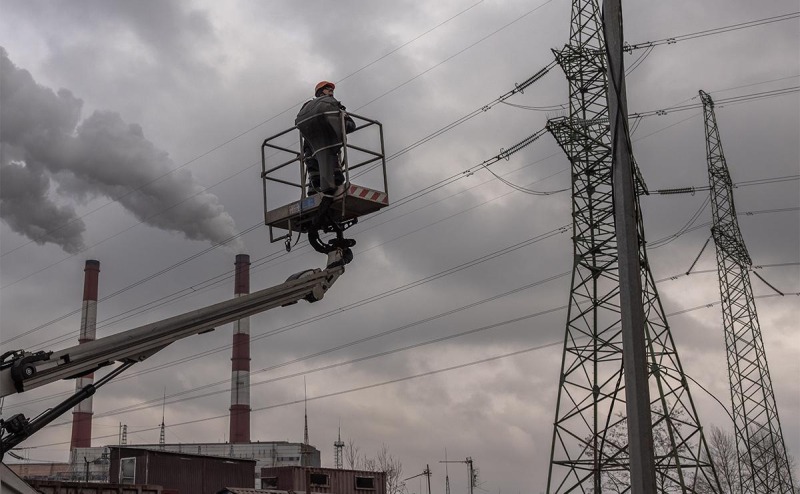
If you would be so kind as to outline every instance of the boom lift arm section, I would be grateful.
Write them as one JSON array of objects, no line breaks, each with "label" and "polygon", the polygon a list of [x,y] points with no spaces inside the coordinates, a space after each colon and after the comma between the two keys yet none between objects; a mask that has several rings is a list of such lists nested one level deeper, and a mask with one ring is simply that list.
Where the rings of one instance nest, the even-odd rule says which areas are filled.
[{"label": "boom lift arm section", "polygon": [[[327,269],[310,269],[294,274],[284,283],[233,299],[61,350],[52,352],[37,352],[13,351],[4,353],[0,359],[0,397],[23,392],[63,379],[76,378],[118,361],[123,364],[112,372],[114,376],[134,363],[142,361],[174,342],[187,337],[211,331],[217,327],[273,308],[295,304],[301,300],[315,302],[322,299],[326,292],[344,271],[347,254],[346,248],[328,253]],[[3,437],[2,454],[45,425],[40,419],[46,416],[49,422],[92,394],[97,387],[107,381],[97,382],[92,390],[83,389],[57,407],[36,419],[37,427],[31,427],[32,422],[19,414],[2,421],[3,434],[22,435],[22,439],[14,440],[12,445]]]}]

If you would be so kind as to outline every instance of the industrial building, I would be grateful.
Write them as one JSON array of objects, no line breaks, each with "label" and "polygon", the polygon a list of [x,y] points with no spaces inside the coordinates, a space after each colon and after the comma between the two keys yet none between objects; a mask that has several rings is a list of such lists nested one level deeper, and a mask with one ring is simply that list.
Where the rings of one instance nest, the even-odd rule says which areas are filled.
[{"label": "industrial building", "polygon": [[114,484],[156,484],[179,493],[208,494],[215,494],[226,486],[232,485],[246,487],[254,487],[254,480],[252,474],[255,461],[250,459],[239,459],[184,453],[176,453],[159,450],[125,447],[111,447],[110,452],[110,482]]},{"label": "industrial building", "polygon": [[[165,424],[162,417],[160,441],[156,444],[126,444],[126,427],[121,429],[120,444],[91,447],[93,404],[92,399],[83,400],[74,410],[69,463],[36,465],[29,463],[10,465],[11,470],[24,477],[65,482],[76,481],[96,483],[113,483],[119,480],[119,461],[113,460],[120,450],[131,457],[143,455],[148,458],[158,453],[169,455],[182,455],[196,463],[201,462],[201,458],[222,459],[232,464],[242,460],[249,470],[248,482],[227,482],[224,486],[252,488],[261,484],[260,476],[262,468],[297,467],[305,466],[319,468],[321,464],[320,451],[309,444],[307,412],[305,417],[304,442],[270,441],[251,441],[250,430],[249,370],[250,366],[249,338],[250,318],[243,318],[233,323],[232,363],[229,431],[230,443],[189,443],[167,444],[165,440]],[[82,313],[79,344],[95,340],[100,261],[87,259],[85,266]],[[235,260],[234,298],[249,294],[249,255],[239,254]],[[78,389],[92,383],[94,375],[88,374],[76,379]],[[141,471],[138,477],[144,476],[146,482],[155,483],[148,472]],[[129,484],[129,478],[119,483]]]},{"label": "industrial building", "polygon": [[386,472],[380,472],[310,467],[266,467],[261,469],[260,489],[282,492],[290,492],[344,494],[386,494]]},{"label": "industrial building", "polygon": [[313,447],[298,443],[280,441],[278,442],[255,442],[244,444],[218,443],[149,444],[80,448],[72,450],[70,457],[70,465],[71,479],[86,480],[88,471],[88,480],[98,482],[110,482],[113,477],[111,458],[114,450],[122,448],[185,454],[210,456],[218,458],[254,460],[252,471],[253,480],[251,484],[259,485],[261,468],[270,467],[297,466],[302,465],[304,453],[310,466],[320,467],[321,461],[320,451]]}]

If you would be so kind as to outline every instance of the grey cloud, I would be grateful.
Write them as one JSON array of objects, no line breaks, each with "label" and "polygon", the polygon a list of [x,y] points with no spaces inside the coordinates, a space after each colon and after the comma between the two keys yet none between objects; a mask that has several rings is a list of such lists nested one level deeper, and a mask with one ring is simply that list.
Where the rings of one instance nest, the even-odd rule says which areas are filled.
[{"label": "grey cloud", "polygon": [[83,221],[78,218],[73,208],[69,206],[59,206],[47,196],[50,182],[45,173],[17,163],[2,163],[0,167],[0,216],[12,230],[25,236],[40,244],[51,242],[57,244],[65,251],[71,254],[79,252],[85,248],[80,236],[86,228]]},{"label": "grey cloud", "polygon": [[[77,200],[95,196],[103,196],[117,200],[140,221],[164,230],[183,233],[188,239],[221,242],[236,234],[235,222],[224,210],[215,195],[204,191],[188,171],[169,172],[176,167],[169,155],[147,139],[139,125],[125,123],[118,114],[111,112],[95,112],[76,127],[82,102],[63,89],[56,95],[52,90],[38,85],[27,71],[16,68],[3,50],[2,55],[2,94],[3,119],[2,142],[19,148],[26,163],[35,165],[42,174],[49,173],[51,180],[64,182],[58,191]],[[10,210],[34,212],[36,208],[20,208],[19,198],[3,195],[4,204]],[[81,245],[80,230],[69,229],[77,237],[58,245]],[[18,216],[16,230],[26,232],[20,225],[25,222],[25,216]]]}]

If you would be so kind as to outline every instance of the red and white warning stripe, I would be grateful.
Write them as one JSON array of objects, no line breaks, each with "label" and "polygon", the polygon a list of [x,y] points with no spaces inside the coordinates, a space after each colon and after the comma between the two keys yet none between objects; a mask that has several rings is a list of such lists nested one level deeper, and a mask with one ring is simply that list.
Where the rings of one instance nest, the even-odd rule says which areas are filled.
[{"label": "red and white warning stripe", "polygon": [[384,192],[377,191],[372,189],[351,184],[348,190],[348,195],[357,197],[387,205],[388,205],[388,195]]}]

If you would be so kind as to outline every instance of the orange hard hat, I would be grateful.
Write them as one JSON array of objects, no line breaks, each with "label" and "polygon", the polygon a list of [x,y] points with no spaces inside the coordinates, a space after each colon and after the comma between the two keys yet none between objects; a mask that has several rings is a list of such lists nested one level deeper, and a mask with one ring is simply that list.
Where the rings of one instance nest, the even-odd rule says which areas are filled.
[{"label": "orange hard hat", "polygon": [[335,89],[335,84],[331,82],[327,81],[320,81],[315,87],[315,95],[319,93],[319,91],[326,87],[330,87],[331,89]]}]

